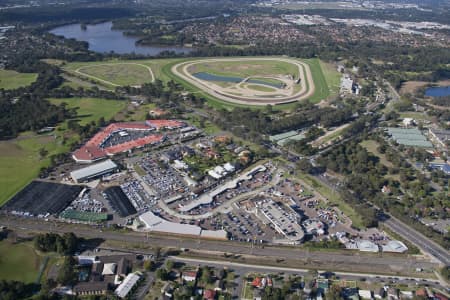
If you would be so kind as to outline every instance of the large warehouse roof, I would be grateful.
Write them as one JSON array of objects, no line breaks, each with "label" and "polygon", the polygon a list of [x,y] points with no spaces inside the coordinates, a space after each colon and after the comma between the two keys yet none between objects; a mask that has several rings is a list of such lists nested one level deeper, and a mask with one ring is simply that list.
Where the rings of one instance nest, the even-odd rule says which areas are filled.
[{"label": "large warehouse roof", "polygon": [[139,217],[142,222],[146,225],[147,229],[150,229],[151,231],[164,232],[176,234],[191,235],[200,235],[202,229],[198,226],[193,225],[176,223],[167,221],[168,220],[163,219],[149,211],[143,214]]},{"label": "large warehouse roof", "polygon": [[82,181],[85,179],[91,178],[97,176],[110,172],[116,169],[117,169],[117,165],[112,161],[108,159],[104,161],[84,168],[73,171],[70,173],[72,178],[77,182]]},{"label": "large warehouse roof", "polygon": [[401,128],[388,128],[387,131],[389,135],[391,135],[394,140],[398,143],[403,145],[417,147],[432,148],[433,146],[426,138],[421,131],[416,128],[407,128],[409,129]]}]

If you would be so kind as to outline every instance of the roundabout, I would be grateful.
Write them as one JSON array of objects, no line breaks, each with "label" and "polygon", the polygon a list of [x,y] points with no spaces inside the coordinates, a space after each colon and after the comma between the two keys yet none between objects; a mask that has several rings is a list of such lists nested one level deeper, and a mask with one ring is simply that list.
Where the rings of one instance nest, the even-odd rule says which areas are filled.
[{"label": "roundabout", "polygon": [[190,60],[176,64],[171,68],[171,72],[181,79],[212,96],[220,100],[237,104],[252,105],[274,105],[295,102],[310,98],[314,93],[315,87],[309,65],[301,61],[289,58],[258,57],[246,58],[225,58]]}]

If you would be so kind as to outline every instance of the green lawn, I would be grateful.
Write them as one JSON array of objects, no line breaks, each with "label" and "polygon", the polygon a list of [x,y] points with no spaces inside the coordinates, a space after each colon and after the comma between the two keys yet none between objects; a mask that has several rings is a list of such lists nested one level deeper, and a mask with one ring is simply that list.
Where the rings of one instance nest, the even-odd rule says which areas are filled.
[{"label": "green lawn", "polygon": [[38,75],[34,73],[19,73],[15,71],[9,70],[0,70],[0,89],[15,89],[21,87],[27,86],[36,81]]},{"label": "green lawn", "polygon": [[387,160],[385,154],[379,152],[377,148],[379,147],[379,143],[373,140],[366,140],[360,143],[362,147],[366,148],[366,150],[376,156],[380,159],[380,163],[387,167],[393,167],[393,164]]},{"label": "green lawn", "polygon": [[[0,191],[0,206],[4,203],[31,181],[39,174],[40,168],[50,165],[50,155],[61,153],[69,150],[69,145],[62,145],[62,138],[49,135],[37,135],[28,133],[22,135],[15,139],[7,141],[0,141],[0,153],[3,153],[0,157]],[[48,152],[47,157],[41,158],[38,151],[44,147]]]},{"label": "green lawn", "polygon": [[[335,79],[334,79],[336,75],[331,72],[331,70],[327,70],[327,72],[324,72],[319,59],[306,59],[302,61],[307,63],[310,67],[312,74],[313,79],[315,86],[315,92],[313,96],[309,98],[309,101],[313,103],[317,103],[322,100],[326,99],[332,94],[328,85],[327,80],[332,83]],[[340,74],[337,71],[335,72]]]},{"label": "green lawn", "polygon": [[82,126],[92,121],[96,122],[99,118],[103,117],[108,120],[115,116],[118,112],[124,109],[127,103],[124,101],[112,100],[96,98],[69,98],[57,99],[51,98],[50,102],[56,105],[60,105],[62,103],[67,103],[67,108],[78,108],[77,111],[79,122]]},{"label": "green lawn", "polygon": [[35,282],[38,278],[39,271],[43,258],[36,253],[31,243],[26,243],[12,244],[9,240],[0,241],[0,279],[5,280],[12,280],[21,281],[27,283]]}]

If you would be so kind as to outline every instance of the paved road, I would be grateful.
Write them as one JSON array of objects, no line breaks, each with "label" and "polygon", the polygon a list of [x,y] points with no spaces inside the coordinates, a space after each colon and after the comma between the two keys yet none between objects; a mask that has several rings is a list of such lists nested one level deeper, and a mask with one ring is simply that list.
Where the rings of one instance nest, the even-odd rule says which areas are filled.
[{"label": "paved road", "polygon": [[431,262],[419,257],[414,257],[390,255],[373,255],[349,251],[310,251],[306,249],[298,247],[285,247],[277,246],[253,247],[248,243],[243,243],[227,241],[218,241],[187,238],[166,236],[151,235],[135,232],[123,232],[95,229],[89,226],[40,221],[35,219],[16,218],[2,215],[0,218],[0,224],[16,230],[20,233],[41,232],[54,232],[58,233],[73,232],[82,237],[89,238],[98,238],[131,244],[133,247],[137,244],[144,245],[156,245],[162,247],[197,249],[204,251],[210,251],[222,253],[230,253],[242,255],[262,256],[272,260],[274,257],[297,261],[301,260],[312,264],[323,265],[327,264],[336,268],[352,270],[352,268],[370,270],[383,270],[383,272],[408,272],[417,268],[432,269],[437,267],[436,263]]},{"label": "paved road", "polygon": [[406,225],[397,219],[391,217],[383,222],[384,224],[394,231],[402,236],[420,248],[425,252],[428,253],[444,264],[450,265],[450,256],[449,252],[439,245],[426,237],[412,228]]}]

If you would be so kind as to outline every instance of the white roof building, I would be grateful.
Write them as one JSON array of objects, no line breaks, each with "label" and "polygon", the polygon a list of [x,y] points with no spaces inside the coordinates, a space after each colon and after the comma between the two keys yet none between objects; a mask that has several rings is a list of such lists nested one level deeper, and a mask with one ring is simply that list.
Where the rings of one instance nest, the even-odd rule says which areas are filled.
[{"label": "white roof building", "polygon": [[104,264],[103,271],[102,270],[102,275],[115,275],[117,268],[117,264],[115,263],[106,263],[108,264]]},{"label": "white roof building", "polygon": [[394,241],[389,241],[387,244],[382,246],[383,253],[384,252],[386,252],[403,253],[407,251],[408,251],[408,247],[402,242],[401,241],[393,240]]},{"label": "white roof building", "polygon": [[139,216],[139,218],[145,225],[147,229],[151,231],[171,233],[173,234],[190,235],[199,236],[201,232],[201,228],[199,226],[187,224],[182,224],[168,221],[157,216],[150,211]]},{"label": "white roof building", "polygon": [[83,168],[73,171],[70,174],[73,180],[78,183],[79,182],[89,181],[89,180],[117,171],[118,167],[113,161],[108,159],[102,162]]},{"label": "white roof building", "polygon": [[130,292],[140,279],[140,276],[135,273],[130,273],[116,289],[114,293],[119,297],[122,298],[126,298]]},{"label": "white roof building", "polygon": [[223,168],[228,172],[230,172],[230,173],[235,171],[235,168],[231,163],[227,162],[228,163],[224,164]]},{"label": "white roof building", "polygon": [[374,298],[372,296],[372,292],[369,290],[359,290],[358,292],[359,296],[363,299],[370,299]]},{"label": "white roof building", "polygon": [[374,243],[368,240],[361,240],[356,242],[357,247],[360,251],[367,252],[379,252],[379,246]]}]

